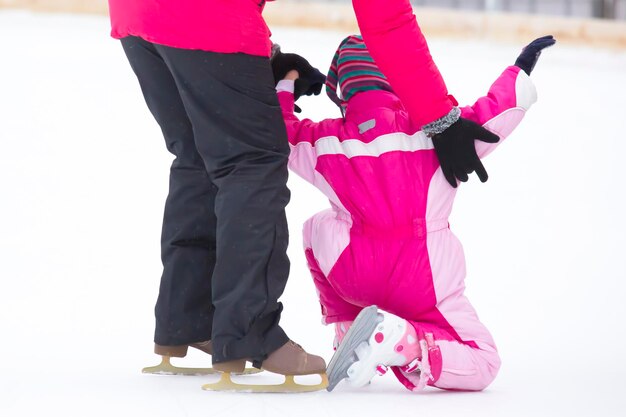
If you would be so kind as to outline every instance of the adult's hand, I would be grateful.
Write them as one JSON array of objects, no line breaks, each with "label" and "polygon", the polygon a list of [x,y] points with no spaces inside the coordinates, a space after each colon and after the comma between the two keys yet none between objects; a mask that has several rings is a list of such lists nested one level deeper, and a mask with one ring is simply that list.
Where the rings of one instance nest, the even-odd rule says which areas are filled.
[{"label": "adult's hand", "polygon": [[478,157],[475,148],[475,140],[480,140],[489,143],[497,143],[500,138],[496,135],[475,122],[460,117],[455,123],[442,132],[433,136],[432,140],[444,175],[446,179],[452,187],[457,188],[457,179],[462,182],[468,181],[469,176],[472,172],[476,172],[481,182],[485,183],[489,177],[482,163]]}]

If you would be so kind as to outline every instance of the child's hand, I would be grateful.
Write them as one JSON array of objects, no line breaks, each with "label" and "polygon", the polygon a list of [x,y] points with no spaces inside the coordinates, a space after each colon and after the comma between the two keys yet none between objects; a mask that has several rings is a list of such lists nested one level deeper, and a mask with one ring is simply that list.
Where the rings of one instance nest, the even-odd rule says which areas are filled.
[{"label": "child's hand", "polygon": [[[299,74],[297,70],[290,70],[285,76],[283,79],[284,80],[296,81],[294,82],[298,84]],[[301,113],[302,111],[300,107],[298,105],[294,104],[294,112],[297,113]]]},{"label": "child's hand", "polygon": [[325,81],[325,76],[308,62],[304,57],[291,53],[283,53],[278,45],[275,44],[273,54],[271,61],[272,70],[274,75],[275,83],[286,78],[287,74],[295,70],[298,76],[293,80],[297,80],[294,94],[296,99],[303,95],[318,95],[320,92]]},{"label": "child's hand", "polygon": [[[273,54],[271,58],[271,64],[275,82],[285,79],[295,80],[294,89],[294,97],[296,101],[303,95],[311,96],[312,95],[319,95],[325,82],[326,77],[317,69],[311,65],[306,59],[296,54],[281,52],[280,47],[275,44],[273,48]],[[296,105],[296,113],[299,109]]]},{"label": "child's hand", "polygon": [[519,67],[529,75],[530,75],[536,64],[540,56],[543,49],[553,46],[557,42],[552,35],[548,35],[535,40],[525,47],[515,62],[515,66]]},{"label": "child's hand", "polygon": [[299,74],[297,70],[291,70],[285,75],[284,79],[287,80],[296,80],[299,78]]}]

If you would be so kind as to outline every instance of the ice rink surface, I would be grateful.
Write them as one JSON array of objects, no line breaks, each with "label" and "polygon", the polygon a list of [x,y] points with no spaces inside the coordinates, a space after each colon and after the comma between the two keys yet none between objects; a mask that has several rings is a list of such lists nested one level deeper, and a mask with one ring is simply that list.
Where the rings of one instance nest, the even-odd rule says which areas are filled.
[{"label": "ice rink surface", "polygon": [[[103,17],[36,14],[1,10],[0,14],[0,415],[8,417],[34,416],[273,416],[592,416],[622,416],[626,407],[626,325],[626,177],[626,52],[559,45],[544,53],[533,75],[540,99],[514,134],[485,163],[491,179],[482,185],[475,176],[459,192],[450,225],[465,247],[468,269],[467,294],[497,341],[503,362],[498,379],[483,393],[456,393],[430,389],[419,395],[408,392],[390,375],[376,378],[369,387],[357,390],[343,384],[332,393],[262,395],[203,392],[199,386],[215,377],[142,376],[140,369],[157,361],[152,351],[153,311],[160,276],[159,237],[170,160],[159,129],[147,110],[135,78],[118,43],[108,37],[108,20]],[[300,230],[305,219],[328,205],[320,193],[293,175],[290,180],[293,201],[289,204],[291,276],[282,300],[286,304],[282,322],[291,339],[330,360],[333,330],[322,326],[315,291],[302,254]],[[431,49],[450,90],[463,105],[473,102],[517,55],[523,44],[430,39]],[[325,72],[344,33],[272,28],[284,51],[299,52]],[[315,119],[338,116],[338,110],[325,96],[299,101],[305,116]],[[201,364],[203,357],[192,355],[189,363]],[[255,381],[269,381],[271,377],[255,376]]]}]

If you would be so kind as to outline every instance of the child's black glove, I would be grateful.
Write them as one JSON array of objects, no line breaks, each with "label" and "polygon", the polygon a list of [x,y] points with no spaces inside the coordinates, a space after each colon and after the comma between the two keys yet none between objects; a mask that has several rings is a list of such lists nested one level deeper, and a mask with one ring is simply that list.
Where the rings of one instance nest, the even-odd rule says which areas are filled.
[{"label": "child's black glove", "polygon": [[442,132],[433,136],[432,140],[444,175],[446,179],[452,187],[457,188],[457,179],[464,182],[468,181],[468,175],[475,171],[482,183],[486,182],[488,178],[487,173],[475,150],[475,140],[480,140],[489,143],[497,143],[500,138],[496,135],[473,121],[466,119],[460,118],[454,123]]},{"label": "child's black glove", "polygon": [[[298,71],[299,78],[295,80],[294,89],[294,99],[296,100],[303,95],[319,95],[325,82],[326,78],[319,70],[315,68],[304,58],[296,54],[290,53],[281,53],[279,45],[274,45],[271,61],[275,84],[284,78],[289,71],[294,70]],[[300,108],[295,105],[295,112],[301,112]]]},{"label": "child's black glove", "polygon": [[535,40],[525,47],[515,62],[515,66],[520,68],[529,75],[530,75],[536,64],[540,56],[543,49],[553,46],[557,42],[552,35],[548,35]]}]

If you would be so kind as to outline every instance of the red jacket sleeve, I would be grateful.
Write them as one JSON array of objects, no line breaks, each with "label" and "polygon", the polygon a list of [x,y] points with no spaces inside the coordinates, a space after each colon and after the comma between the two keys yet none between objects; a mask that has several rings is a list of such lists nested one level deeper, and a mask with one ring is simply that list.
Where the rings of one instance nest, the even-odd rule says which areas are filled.
[{"label": "red jacket sleeve", "polygon": [[353,5],[361,33],[370,53],[383,73],[388,79],[392,87],[407,109],[413,121],[421,127],[447,115],[457,103],[449,95],[444,81],[431,56],[426,40],[419,27],[409,0],[353,0]]}]

